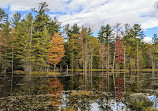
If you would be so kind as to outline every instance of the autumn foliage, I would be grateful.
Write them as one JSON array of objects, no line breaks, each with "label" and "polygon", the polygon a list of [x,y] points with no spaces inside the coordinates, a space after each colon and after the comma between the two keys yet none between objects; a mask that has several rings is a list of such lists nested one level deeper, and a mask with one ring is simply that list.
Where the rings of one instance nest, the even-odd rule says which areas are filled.
[{"label": "autumn foliage", "polygon": [[123,59],[124,61],[124,57],[123,46],[122,48],[123,45],[122,40],[121,42],[119,35],[116,39],[116,61],[117,59],[119,63],[122,63]]},{"label": "autumn foliage", "polygon": [[55,65],[59,63],[61,61],[62,57],[64,57],[65,50],[64,52],[63,38],[61,37],[60,37],[59,33],[55,33],[54,36],[55,37],[52,37],[50,48],[48,50],[48,61],[47,59],[48,63],[49,63],[53,65]]}]

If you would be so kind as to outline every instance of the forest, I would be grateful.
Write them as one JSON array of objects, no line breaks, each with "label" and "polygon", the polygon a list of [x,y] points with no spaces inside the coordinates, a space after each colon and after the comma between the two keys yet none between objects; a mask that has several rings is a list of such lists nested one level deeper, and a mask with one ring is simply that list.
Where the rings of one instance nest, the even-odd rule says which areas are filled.
[{"label": "forest", "polygon": [[0,7],[0,69],[1,75],[9,73],[14,73],[20,71],[24,72],[29,73],[36,71],[50,72],[54,70],[60,71],[64,70],[75,71],[85,71],[120,70],[140,70],[145,69],[153,71],[158,69],[158,35],[153,33],[152,43],[144,43],[142,40],[145,36],[140,24],[129,25],[128,23],[124,25],[119,23],[112,27],[110,24],[104,24],[99,29],[97,37],[92,36],[93,33],[91,27],[78,26],[78,24],[71,25],[67,24],[68,25],[63,26],[61,22],[56,19],[58,18],[51,18],[48,13],[49,9],[47,4],[48,3],[44,2],[39,4],[38,8],[32,8],[33,13],[29,13],[24,16],[17,12],[10,17],[7,12]]}]

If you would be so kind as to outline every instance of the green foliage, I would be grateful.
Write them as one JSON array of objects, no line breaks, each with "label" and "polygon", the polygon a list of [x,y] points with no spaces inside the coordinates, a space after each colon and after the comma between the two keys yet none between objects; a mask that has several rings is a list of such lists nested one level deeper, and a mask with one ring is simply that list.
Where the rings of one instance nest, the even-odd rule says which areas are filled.
[{"label": "green foliage", "polygon": [[0,29],[7,18],[7,16],[8,16],[4,10],[0,8]]},{"label": "green foliage", "polygon": [[111,39],[113,36],[112,31],[113,31],[110,25],[108,24],[105,26],[101,26],[101,27],[98,34],[98,38],[100,43],[109,43]]},{"label": "green foliage", "polygon": [[70,25],[68,24],[66,25],[65,26],[64,31],[67,35],[68,39],[71,39],[72,35],[75,34],[79,34],[80,32],[79,31],[80,29],[77,24],[74,24],[70,29]]},{"label": "green foliage", "polygon": [[15,51],[16,55],[16,59],[19,59],[22,64],[24,64],[23,67],[27,72],[28,70],[28,66],[29,68],[30,63],[35,61],[35,58],[33,54],[32,54],[34,51],[32,44],[32,38],[33,22],[33,18],[31,14],[28,14],[26,17],[26,19],[23,19],[21,23],[17,23],[20,24],[14,29],[16,30],[15,33],[15,45],[16,49]]},{"label": "green foliage", "polygon": [[2,67],[1,66],[1,70],[5,70],[10,69],[10,65],[12,56],[12,52],[11,49],[12,51],[12,47],[13,43],[11,42],[13,42],[11,38],[11,31],[10,24],[7,18],[5,22],[2,26],[2,30],[0,31],[1,33],[0,32],[1,37],[0,38],[1,38],[0,45],[1,48],[0,53],[1,59],[0,63]]},{"label": "green foliage", "polygon": [[[140,69],[147,68],[158,68],[158,39],[157,34],[153,34],[153,40],[152,44],[146,44],[142,42],[144,35],[143,31],[141,28],[140,24],[135,24],[132,26],[126,24],[123,31],[121,30],[118,23],[115,27],[109,25],[109,24],[101,26],[98,34],[98,38],[91,36],[92,32],[91,27],[79,27],[77,23],[71,26],[68,24],[64,26],[62,34],[67,37],[67,41],[64,41],[65,55],[57,66],[63,66],[64,69],[66,69],[68,64],[68,68],[78,69],[85,68],[89,69],[93,68],[98,69],[96,68],[106,67],[108,71],[113,68],[123,68],[123,64],[127,68],[131,68],[136,69],[138,64]],[[10,70],[11,59],[15,59],[11,62],[14,62],[14,70],[24,70],[28,72],[35,71],[48,71],[51,67],[47,60],[50,46],[50,42],[55,33],[60,33],[61,23],[55,18],[51,18],[48,14],[49,10],[48,5],[46,2],[39,3],[38,8],[32,8],[32,11],[36,13],[35,18],[30,13],[25,16],[25,18],[21,19],[21,13],[15,13],[12,18],[8,18],[7,14],[4,10],[0,8],[0,39],[1,37],[0,46],[1,46],[0,59],[1,70],[7,69]],[[119,56],[114,54],[119,51],[116,47],[116,39],[115,35],[120,36],[120,40],[123,41],[122,58],[125,56],[121,66],[119,67],[115,59]],[[13,53],[13,58],[11,57]],[[117,33],[121,31],[121,33]]]},{"label": "green foliage", "polygon": [[13,16],[11,20],[11,22],[12,26],[16,29],[18,26],[20,22],[21,16],[21,14],[20,13],[17,13],[13,14]]}]

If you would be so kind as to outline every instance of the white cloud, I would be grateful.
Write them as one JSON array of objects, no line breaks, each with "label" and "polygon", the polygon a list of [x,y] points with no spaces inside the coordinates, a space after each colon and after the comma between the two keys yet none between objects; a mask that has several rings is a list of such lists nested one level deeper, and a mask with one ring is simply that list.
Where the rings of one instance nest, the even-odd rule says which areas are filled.
[{"label": "white cloud", "polygon": [[158,19],[154,18],[151,18],[151,19],[143,23],[142,22],[142,26],[144,29],[156,27],[158,26]]},{"label": "white cloud", "polygon": [[[121,23],[123,24],[128,23],[132,25],[132,24],[137,23],[142,24],[143,29],[146,29],[158,26],[158,19],[154,17],[156,17],[156,11],[158,12],[157,8],[156,8],[158,3],[157,0],[106,0],[0,0],[0,7],[6,8],[9,3],[11,11],[25,10],[29,10],[33,7],[37,7],[39,2],[41,2],[45,1],[49,4],[49,8],[50,8],[52,12],[63,12],[67,13],[63,15],[62,14],[58,14],[58,20],[62,22],[63,26],[64,25],[68,23],[71,25],[75,23],[78,23],[81,27],[82,25],[86,26],[90,26],[92,27],[94,31],[100,29],[98,28],[102,25],[106,25],[108,23],[112,25],[114,25],[117,23]],[[55,15],[50,15],[53,16]]]},{"label": "white cloud", "polygon": [[133,24],[138,23],[142,24],[143,29],[151,28],[157,26],[158,26],[157,22],[156,24],[157,18],[156,21],[150,15],[154,10],[154,5],[156,1],[157,0],[132,0],[132,3],[131,0],[113,0],[109,1],[99,0],[96,5],[94,5],[97,0],[90,1],[88,0],[76,0],[72,2],[71,2],[68,7],[73,10],[73,9],[78,10],[81,8],[83,10],[78,13],[69,14],[60,16],[59,19],[61,21],[65,24],[69,23],[72,24],[76,21],[81,25],[92,26],[94,30],[95,30],[99,29],[100,25],[104,25],[108,23],[112,25],[116,25],[114,24],[119,23],[125,24],[128,23],[132,25]]},{"label": "white cloud", "polygon": [[50,7],[51,11],[57,10],[55,11],[62,11],[64,10],[63,7],[64,9],[66,4],[64,3],[68,1],[69,0],[0,0],[0,7],[5,8],[9,5],[10,5],[10,6],[11,11],[17,11],[22,10],[20,11],[30,10],[32,8],[36,7],[36,8],[38,7],[38,3],[43,2],[47,2],[49,5],[49,9]]},{"label": "white cloud", "polygon": [[146,43],[152,43],[152,38],[148,37],[144,37],[142,41]]}]

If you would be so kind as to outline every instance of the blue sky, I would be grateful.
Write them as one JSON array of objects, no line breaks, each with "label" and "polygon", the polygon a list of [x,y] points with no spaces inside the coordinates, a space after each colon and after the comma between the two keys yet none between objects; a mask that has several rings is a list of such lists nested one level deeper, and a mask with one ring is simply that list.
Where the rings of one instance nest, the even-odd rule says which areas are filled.
[{"label": "blue sky", "polygon": [[153,34],[158,34],[158,27],[154,27],[152,28],[151,28],[144,30],[145,35],[148,37],[153,37]]},{"label": "blue sky", "polygon": [[72,25],[76,23],[80,26],[82,26],[91,27],[94,33],[95,34],[92,35],[97,36],[97,32],[102,24],[103,25],[109,24],[113,26],[117,23],[121,23],[122,25],[128,23],[132,25],[136,23],[141,24],[146,36],[145,40],[146,42],[151,41],[150,37],[151,38],[155,32],[156,33],[158,34],[158,11],[157,7],[158,5],[158,1],[156,0],[104,0],[0,0],[0,7],[4,9],[12,16],[13,13],[18,12],[19,12],[24,15],[30,12],[31,12],[30,8],[37,8],[39,2],[43,2],[45,1],[49,4],[50,11],[49,15],[53,18],[53,17],[57,17],[60,22],[62,22],[62,25],[68,24]]}]

